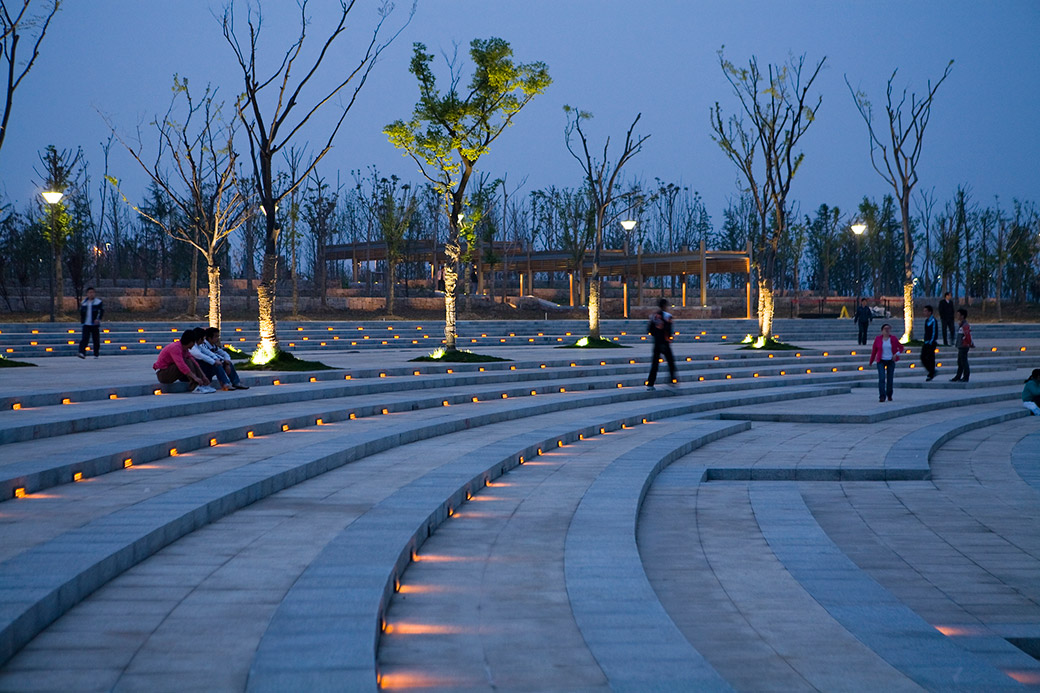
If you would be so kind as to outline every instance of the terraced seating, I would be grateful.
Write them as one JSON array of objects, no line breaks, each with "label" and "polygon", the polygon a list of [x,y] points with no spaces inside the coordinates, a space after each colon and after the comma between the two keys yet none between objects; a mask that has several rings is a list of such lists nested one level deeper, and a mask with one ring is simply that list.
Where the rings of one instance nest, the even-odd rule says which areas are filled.
[{"label": "terraced seating", "polygon": [[[647,366],[645,351],[561,352],[534,345],[514,363],[408,365],[406,349],[341,353],[332,372],[248,375],[254,390],[222,396],[161,395],[145,382],[19,389],[0,385],[0,488],[7,489],[0,511],[0,690],[77,688],[210,688],[224,690],[468,688],[644,690],[651,685],[760,691],[769,679],[825,689],[839,681],[883,681],[889,689],[1003,688],[1038,671],[1008,639],[1012,630],[986,631],[970,648],[934,629],[905,594],[866,564],[817,489],[931,483],[934,461],[967,436],[1009,425],[1034,426],[1015,400],[1032,362],[1028,350],[978,353],[971,384],[925,383],[909,368],[898,369],[896,403],[876,403],[863,357],[821,343],[798,354],[743,352],[693,341],[678,345],[681,388],[648,393],[642,385]],[[708,572],[727,537],[731,570],[714,576],[711,591],[759,626],[750,632],[674,577],[687,552],[668,551],[692,527]],[[751,524],[709,539],[696,514],[701,499],[742,487]],[[817,604],[767,627],[772,605],[740,562],[745,554],[768,568],[793,604]],[[683,488],[695,514],[685,528],[658,521],[659,489]],[[1012,509],[1035,501],[1035,489],[1022,481],[1003,512],[987,515],[992,529],[1025,544],[1029,535],[1002,529]],[[769,661],[742,671],[712,640],[745,652],[772,647]],[[1003,580],[1024,594],[1037,566],[1021,558]],[[1029,467],[1027,435],[1006,452],[1005,470]],[[813,637],[795,637],[792,626],[827,635],[830,648],[813,661]],[[848,596],[869,593],[883,617],[869,619]],[[898,655],[911,642],[926,643],[928,656]],[[1028,624],[1018,624],[1018,640],[1034,638]]]}]

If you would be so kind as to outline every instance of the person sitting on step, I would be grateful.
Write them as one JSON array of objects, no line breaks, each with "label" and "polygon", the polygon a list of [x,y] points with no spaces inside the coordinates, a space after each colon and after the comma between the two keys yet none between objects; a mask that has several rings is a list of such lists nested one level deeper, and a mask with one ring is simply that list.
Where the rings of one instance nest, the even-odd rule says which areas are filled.
[{"label": "person sitting on step", "polygon": [[1034,369],[1030,377],[1025,382],[1022,394],[1022,406],[1031,412],[1035,416],[1040,416],[1040,369]]},{"label": "person sitting on step", "polygon": [[204,374],[197,362],[190,352],[196,341],[194,330],[190,329],[185,331],[179,339],[166,346],[161,350],[157,359],[153,366],[158,382],[162,384],[171,384],[177,381],[189,382],[193,392],[202,394],[216,392],[213,388],[208,386],[209,379]]},{"label": "person sitting on step", "polygon": [[247,385],[242,384],[230,356],[225,350],[221,348],[219,329],[213,326],[204,329],[205,339],[197,345],[203,349],[208,351],[218,361],[230,380],[231,385],[236,389],[241,390],[249,389]]},{"label": "person sitting on step", "polygon": [[222,390],[229,391],[235,389],[232,384],[228,375],[222,366],[220,359],[209,349],[205,336],[205,328],[195,328],[193,332],[195,343],[191,350],[191,354],[197,361],[208,381],[216,376]]}]

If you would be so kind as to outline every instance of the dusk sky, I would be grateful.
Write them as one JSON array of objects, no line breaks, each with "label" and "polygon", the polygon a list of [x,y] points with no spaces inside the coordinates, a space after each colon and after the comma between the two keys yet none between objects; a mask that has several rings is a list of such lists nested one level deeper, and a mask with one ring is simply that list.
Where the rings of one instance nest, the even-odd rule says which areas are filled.
[{"label": "dusk sky", "polygon": [[[390,146],[380,128],[410,114],[418,92],[407,67],[413,41],[422,41],[435,53],[493,35],[511,42],[517,61],[544,60],[555,83],[534,100],[478,166],[495,177],[507,174],[511,188],[526,177],[521,194],[547,185],[578,186],[581,171],[563,147],[564,103],[594,113],[589,129],[595,143],[609,134],[618,146],[636,112],[643,114],[638,131],[652,136],[626,173],[652,183],[655,176],[700,191],[717,228],[728,198],[737,192],[737,173],[710,137],[709,110],[716,100],[731,114],[738,104],[717,63],[720,46],[736,64],[755,54],[763,64],[805,52],[810,64],[826,55],[827,65],[816,84],[824,103],[803,142],[806,159],[790,193],[805,214],[823,202],[851,211],[864,194],[879,197],[890,190],[870,166],[867,132],[842,77],[867,92],[881,109],[887,77],[898,67],[896,86],[922,92],[955,59],[951,76],[939,89],[925,140],[918,189],[934,188],[940,199],[949,199],[958,183],[971,186],[978,201],[989,204],[997,194],[1006,208],[1013,198],[1039,200],[1040,110],[1040,2],[1029,0],[718,1],[664,0],[625,2],[582,0],[420,0],[414,18],[376,67],[319,172],[331,180],[374,163],[381,172],[419,181],[413,165]],[[221,2],[213,0],[67,0],[49,32],[36,65],[17,94],[8,136],[0,156],[0,189],[20,207],[40,190],[38,153],[48,145],[85,151],[96,189],[102,170],[101,144],[109,133],[100,110],[128,137],[167,109],[173,73],[186,77],[199,93],[209,81],[230,103],[241,88],[241,77],[220,29]],[[266,0],[262,46],[269,61],[279,59],[298,31],[294,1]],[[360,38],[373,26],[375,1],[360,1],[353,17],[357,31],[343,38],[322,68],[321,83],[332,81],[359,53]],[[123,151],[117,151],[110,167],[132,196],[143,190],[143,177]],[[312,46],[322,37],[334,0],[311,0]],[[332,105],[307,129],[299,142],[323,140]],[[400,0],[389,29],[404,21],[410,3]],[[154,136],[148,134],[144,145],[154,152]]]}]

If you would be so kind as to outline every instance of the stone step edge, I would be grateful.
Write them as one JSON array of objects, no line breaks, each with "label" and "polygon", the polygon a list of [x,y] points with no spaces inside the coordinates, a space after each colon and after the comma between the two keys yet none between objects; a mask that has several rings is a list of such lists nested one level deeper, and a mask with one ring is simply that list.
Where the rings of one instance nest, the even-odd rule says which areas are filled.
[{"label": "stone step edge", "polygon": [[997,392],[986,394],[977,394],[963,398],[904,405],[886,405],[886,411],[870,414],[806,414],[782,412],[774,413],[740,412],[721,412],[718,417],[728,420],[742,420],[764,422],[833,424],[872,424],[906,415],[920,413],[938,409],[943,409],[1007,401],[1019,396],[1020,392],[1017,387],[1013,389],[1006,388]]},{"label": "stone step edge", "polygon": [[[332,451],[297,464],[287,464],[276,459],[257,462],[170,491],[98,519],[0,563],[0,585],[15,585],[20,577],[37,582],[37,586],[11,591],[0,605],[0,666],[36,635],[88,595],[129,568],[186,534],[270,495],[348,463],[407,443],[437,437],[469,428],[565,409],[571,403],[589,407],[589,402],[572,402],[542,403],[475,416],[465,416],[394,432],[373,431],[366,441],[348,433],[341,437],[349,442],[346,446],[334,440],[324,445]],[[778,399],[812,397],[830,389],[789,390],[741,398],[747,404]],[[710,408],[711,402],[702,402],[659,408],[658,412],[690,413]],[[644,399],[639,392],[603,395],[604,403]],[[100,539],[109,530],[121,538],[109,540]],[[159,516],[159,520],[147,520],[149,511]]]},{"label": "stone step edge", "polygon": [[[280,604],[257,648],[246,689],[251,692],[286,690],[286,686],[305,677],[321,690],[376,690],[380,679],[376,657],[387,610],[406,567],[417,557],[425,540],[466,500],[468,494],[536,456],[544,449],[578,441],[584,437],[690,413],[697,405],[667,407],[642,415],[623,416],[576,427],[561,427],[548,436],[542,431],[524,433],[488,446],[495,453],[481,448],[410,483],[367,511],[329,543],[310,564]],[[302,635],[294,624],[306,616],[321,617],[327,621],[321,633]],[[344,558],[364,554],[369,564],[361,573],[345,568]],[[749,423],[724,425],[718,427],[745,430]],[[318,669],[307,664],[315,660],[323,663]],[[327,608],[327,599],[334,599],[337,607]]]},{"label": "stone step edge", "polygon": [[977,413],[944,421],[906,435],[895,442],[885,457],[885,469],[915,471],[922,472],[924,476],[893,477],[900,480],[911,478],[931,479],[931,461],[936,451],[948,441],[964,433],[1012,420],[1031,416],[1029,411],[1020,406],[995,413]]},{"label": "stone step edge", "polygon": [[[526,361],[447,364],[418,363],[413,366],[392,366],[384,368],[349,368],[318,371],[284,372],[270,372],[242,371],[240,375],[244,383],[253,387],[264,387],[278,380],[282,385],[308,383],[313,377],[316,382],[374,379],[385,377],[413,377],[416,370],[423,376],[442,375],[449,369],[455,374],[503,371],[520,372],[539,369],[543,363],[548,368],[568,368],[572,362],[580,366],[598,367],[605,363],[610,366],[649,366],[649,357],[645,352],[637,356],[615,357],[549,358]],[[10,411],[15,403],[24,408],[39,408],[57,406],[66,398],[76,403],[106,400],[114,395],[119,399],[154,396],[154,391],[162,387],[157,383],[150,382],[134,385],[125,385],[74,390],[52,390],[40,393],[24,393],[0,397],[0,412]],[[706,365],[711,368],[734,367],[730,359],[714,361],[713,355],[692,355],[677,359],[677,365],[688,364]],[[795,359],[794,354],[778,352],[775,359],[762,355],[746,356],[740,355],[736,360],[748,367],[776,362],[776,358]],[[835,354],[826,358],[839,362],[847,362],[860,358]]]},{"label": "stone step edge", "polygon": [[[928,690],[1020,690],[1022,685],[979,656],[962,648],[927,622],[856,564],[830,539],[807,507],[797,486],[778,484],[751,484],[749,491],[753,511],[763,535],[770,548],[787,571],[839,624],[898,671]],[[1015,648],[996,635],[991,640],[1006,653]],[[857,594],[857,603],[848,605],[848,594]]]},{"label": "stone step edge", "polygon": [[[646,575],[635,536],[639,510],[652,483],[664,468],[707,443],[751,429],[750,421],[733,424],[719,423],[712,431],[682,430],[669,425],[658,439],[622,455],[601,472],[585,494],[572,519],[565,543],[565,574],[570,603],[580,631],[614,691],[674,690],[731,691],[731,687],[683,635],[659,600]],[[632,628],[641,634],[636,642],[624,642],[618,632]]]},{"label": "stone step edge", "polygon": [[[187,400],[180,398],[172,399],[159,397],[159,402],[153,399],[141,406],[129,401],[118,413],[118,419],[111,410],[88,414],[77,407],[65,417],[53,416],[62,411],[49,408],[34,417],[31,411],[8,412],[0,425],[0,445],[108,428],[127,423],[137,423],[174,418],[183,410]],[[388,379],[357,385],[338,380],[335,386],[312,390],[296,388],[274,391],[225,393],[199,399],[197,395],[188,395],[193,412],[204,413],[356,394],[367,394],[374,390],[429,389],[442,386],[461,386],[493,380],[478,373],[448,377],[441,376],[439,380],[425,378],[420,381]],[[628,386],[646,383],[640,371],[617,374],[583,374],[582,370],[538,370],[510,372],[508,380],[523,382],[538,379],[564,379],[577,377],[589,382],[612,380]],[[870,374],[860,375],[858,370],[816,373],[836,377],[868,378]],[[703,376],[705,380],[724,380],[720,372],[717,377]],[[17,416],[22,422],[11,425]],[[746,369],[753,378],[754,369]],[[792,373],[792,377],[803,375]],[[734,370],[739,376],[742,371]]]},{"label": "stone step edge", "polygon": [[[532,390],[540,395],[557,394],[561,387],[571,393],[612,389],[616,378],[604,377],[601,382],[591,379],[509,387],[498,387],[490,390],[379,402],[327,409],[323,399],[296,401],[291,404],[314,404],[321,407],[305,414],[270,418],[250,424],[219,428],[205,428],[204,432],[155,441],[143,447],[125,448],[84,459],[73,459],[56,462],[52,457],[0,467],[0,503],[16,499],[16,491],[27,494],[117,471],[126,467],[126,459],[133,464],[148,463],[171,456],[172,449],[181,454],[212,446],[215,439],[220,444],[249,438],[250,432],[257,435],[282,431],[282,425],[294,430],[317,425],[319,419],[326,424],[364,417],[394,413],[444,406],[445,400],[450,405],[469,404],[475,396],[482,402],[492,401],[503,394],[513,398],[530,396]],[[691,385],[696,391],[684,391],[685,395],[719,392],[725,386],[727,390],[769,389],[770,381],[743,379],[724,385],[725,381],[719,379]],[[788,388],[814,384],[831,385],[831,373],[810,377],[795,376]],[[387,388],[388,392],[401,392],[401,387]],[[644,392],[640,397],[650,398],[656,396]],[[147,423],[147,421],[128,422],[132,424]]]}]

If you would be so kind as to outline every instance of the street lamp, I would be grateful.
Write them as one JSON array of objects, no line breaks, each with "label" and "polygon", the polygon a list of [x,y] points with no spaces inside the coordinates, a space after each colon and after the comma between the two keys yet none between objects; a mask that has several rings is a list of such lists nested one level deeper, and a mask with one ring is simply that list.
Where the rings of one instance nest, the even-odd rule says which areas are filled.
[{"label": "street lamp", "polygon": [[49,281],[50,294],[49,307],[49,318],[50,322],[55,322],[55,305],[56,301],[55,282],[55,264],[57,260],[54,253],[56,232],[54,217],[54,206],[58,204],[63,197],[63,192],[59,191],[44,191],[41,194],[46,203],[50,206],[51,236],[52,257],[50,262]]},{"label": "street lamp", "polygon": [[[628,285],[627,276],[623,278],[623,317],[628,319],[629,315]],[[637,220],[622,220],[620,223],[625,232],[629,234],[633,231],[637,224]],[[628,240],[626,236],[626,262],[627,260],[627,240]]]},{"label": "street lamp", "polygon": [[867,225],[863,223],[856,223],[849,226],[856,239],[856,256],[857,280],[857,300],[862,297],[861,278],[860,247],[862,234],[863,235],[867,228]]}]

